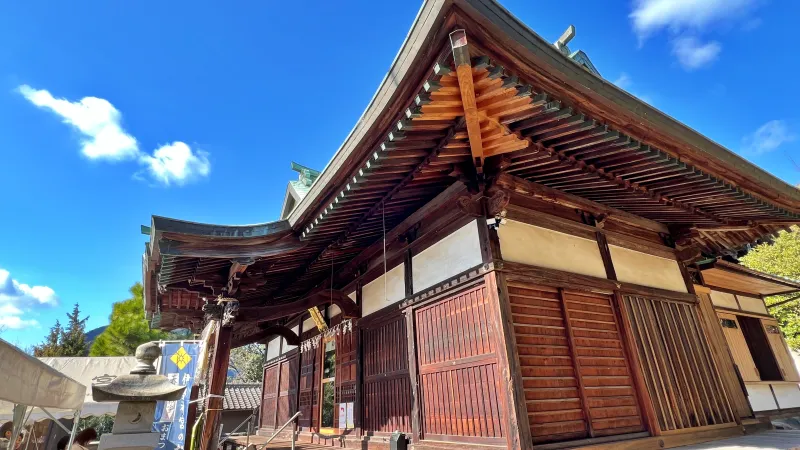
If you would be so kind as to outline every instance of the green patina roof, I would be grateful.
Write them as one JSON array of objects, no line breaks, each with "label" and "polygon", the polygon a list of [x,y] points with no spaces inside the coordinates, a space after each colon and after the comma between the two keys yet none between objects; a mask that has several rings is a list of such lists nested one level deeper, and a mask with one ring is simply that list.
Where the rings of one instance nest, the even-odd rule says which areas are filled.
[{"label": "green patina roof", "polygon": [[319,176],[320,172],[294,162],[291,162],[291,169],[299,173],[299,180],[293,180],[289,182],[301,199],[305,197],[313,184]]}]

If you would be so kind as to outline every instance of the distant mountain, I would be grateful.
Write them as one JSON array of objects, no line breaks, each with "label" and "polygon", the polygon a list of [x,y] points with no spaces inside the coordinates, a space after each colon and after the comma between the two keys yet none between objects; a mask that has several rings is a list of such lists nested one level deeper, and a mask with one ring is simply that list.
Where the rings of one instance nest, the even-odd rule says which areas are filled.
[{"label": "distant mountain", "polygon": [[86,338],[87,348],[90,348],[92,343],[97,337],[100,334],[107,328],[107,324],[106,326],[102,326],[91,330],[86,332]]}]

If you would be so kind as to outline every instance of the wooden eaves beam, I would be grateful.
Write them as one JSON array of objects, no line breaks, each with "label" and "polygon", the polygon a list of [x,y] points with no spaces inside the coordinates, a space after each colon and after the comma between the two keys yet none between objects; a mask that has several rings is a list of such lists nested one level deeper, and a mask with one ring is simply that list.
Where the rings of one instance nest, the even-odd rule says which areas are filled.
[{"label": "wooden eaves beam", "polygon": [[477,108],[473,79],[472,67],[466,33],[463,29],[453,31],[450,35],[450,39],[456,70],[469,140],[472,159],[478,174],[482,173],[484,157],[480,121]]},{"label": "wooden eaves beam", "polygon": [[262,342],[273,336],[282,336],[286,341],[287,345],[296,346],[300,344],[300,337],[288,327],[281,325],[270,325],[255,333],[238,340],[233,341],[232,348],[235,348],[254,343]]},{"label": "wooden eaves beam", "polygon": [[262,322],[281,318],[305,311],[313,307],[329,303],[338,305],[342,311],[343,317],[358,317],[358,308],[354,301],[342,292],[337,290],[325,289],[317,289],[299,300],[288,304],[253,307],[240,307],[238,312],[237,321],[242,322]]}]

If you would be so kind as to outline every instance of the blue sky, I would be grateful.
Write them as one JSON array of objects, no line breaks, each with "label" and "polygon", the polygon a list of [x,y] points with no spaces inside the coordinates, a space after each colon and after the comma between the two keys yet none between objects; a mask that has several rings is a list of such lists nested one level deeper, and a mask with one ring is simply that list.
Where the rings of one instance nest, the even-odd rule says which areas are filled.
[{"label": "blue sky", "polygon": [[[141,277],[141,256],[145,240],[138,230],[154,214],[205,222],[239,224],[276,220],[288,180],[297,175],[288,168],[292,160],[321,170],[354,125],[387,71],[418,10],[418,1],[360,2],[211,2],[207,1],[65,2],[26,0],[0,4],[0,190],[4,195],[0,225],[0,322],[3,338],[26,347],[42,340],[51,325],[77,302],[89,317],[88,328],[106,324],[112,302],[127,298],[127,288]],[[570,23],[578,29],[570,48],[585,50],[604,77],[790,183],[800,183],[800,120],[796,111],[800,83],[794,82],[800,63],[791,53],[795,42],[793,18],[800,16],[800,3],[771,0],[654,0],[562,3],[507,0],[501,3],[546,39],[554,41]]]}]

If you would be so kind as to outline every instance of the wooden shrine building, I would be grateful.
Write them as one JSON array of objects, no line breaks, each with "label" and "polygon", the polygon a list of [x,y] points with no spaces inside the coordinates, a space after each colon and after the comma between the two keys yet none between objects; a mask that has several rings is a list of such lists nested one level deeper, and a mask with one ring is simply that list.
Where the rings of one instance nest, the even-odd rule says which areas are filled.
[{"label": "wooden shrine building", "polygon": [[[265,368],[261,428],[268,434],[299,411],[299,438],[355,448],[386,448],[392,431],[405,432],[414,448],[561,448],[604,444],[616,448],[661,448],[739,433],[758,420],[750,384],[778,382],[774,373],[755,381],[729,347],[720,317],[752,317],[752,311],[721,309],[712,292],[729,292],[741,305],[770,292],[714,285],[711,271],[733,271],[717,258],[731,259],[800,220],[800,192],[601,78],[586,59],[545,41],[493,0],[426,0],[390,70],[363,115],[325,169],[318,173],[297,165],[300,178],[279,221],[252,226],[218,226],[153,217],[144,262],[145,309],[161,328],[189,327],[199,331],[209,319],[218,323],[207,393],[221,394],[230,348],[265,342],[271,360]],[[215,435],[217,399],[210,398],[201,448],[207,450]]]}]

